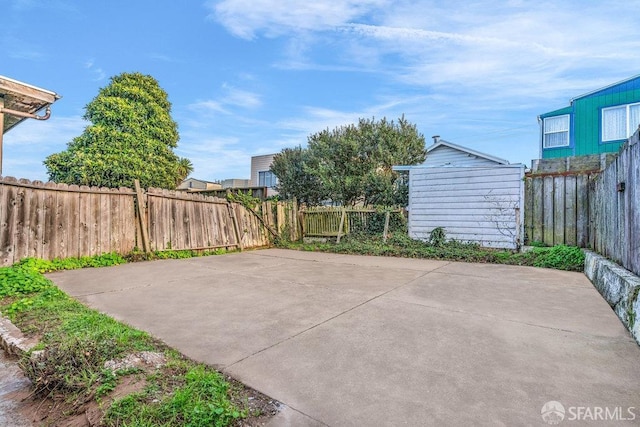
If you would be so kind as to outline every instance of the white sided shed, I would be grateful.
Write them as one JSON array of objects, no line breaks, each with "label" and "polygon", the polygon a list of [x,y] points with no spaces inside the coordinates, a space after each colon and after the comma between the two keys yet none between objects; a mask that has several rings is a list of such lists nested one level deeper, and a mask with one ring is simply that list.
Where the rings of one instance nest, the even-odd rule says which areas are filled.
[{"label": "white sided shed", "polygon": [[427,159],[422,165],[393,167],[399,171],[409,171],[409,237],[428,241],[431,232],[434,228],[441,227],[445,230],[447,239],[452,239],[463,242],[474,242],[486,247],[516,249],[521,245],[523,233],[524,165],[516,164],[439,139],[427,150]]}]

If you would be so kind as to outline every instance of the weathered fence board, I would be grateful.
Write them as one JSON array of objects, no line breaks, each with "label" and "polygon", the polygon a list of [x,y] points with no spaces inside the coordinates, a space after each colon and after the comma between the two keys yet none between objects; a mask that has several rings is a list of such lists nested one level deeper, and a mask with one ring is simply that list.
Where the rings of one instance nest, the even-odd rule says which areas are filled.
[{"label": "weathered fence board", "polygon": [[[222,248],[253,248],[271,245],[272,237],[266,225],[271,224],[288,238],[294,240],[298,238],[298,217],[296,204],[289,202],[264,202],[255,210],[214,197],[159,189],[150,189],[139,194],[128,188],[112,189],[39,182],[0,177],[0,266],[10,265],[25,257],[36,257],[46,259],[87,256],[112,252],[127,254],[142,244],[142,225],[146,228],[150,250],[188,249],[199,250]],[[138,214],[136,202],[142,207]]]},{"label": "weathered fence board", "polygon": [[150,248],[155,251],[193,249],[212,249],[222,247],[236,247],[238,242],[234,239],[226,239],[224,215],[219,215],[218,211],[225,211],[228,203],[213,197],[152,188],[146,193]]},{"label": "weathered fence board", "polygon": [[541,242],[549,245],[564,244],[585,247],[589,241],[589,184],[595,175],[590,173],[579,175],[537,175],[525,177],[526,186],[531,188],[531,192],[526,192],[525,228],[527,236],[529,242]]},{"label": "weathered fence board", "polygon": [[[304,211],[304,224],[305,236],[330,237],[338,237],[342,215],[342,208],[337,208],[328,209],[326,208],[322,208],[318,209],[309,209]],[[349,227],[347,219],[343,225],[343,234],[349,233],[348,232]]]},{"label": "weathered fence board", "polygon": [[614,159],[608,159],[607,166],[602,172],[546,174],[546,175],[535,174],[526,176],[526,188],[531,190],[526,192],[525,224],[529,242],[539,241],[550,245],[557,244],[565,244],[589,247],[603,255],[610,258],[636,274],[640,274],[640,191],[637,187],[640,183],[640,143],[637,131]]},{"label": "weathered fence board", "polygon": [[580,247],[584,247],[588,244],[589,234],[589,176],[585,175],[578,175],[576,178],[576,214],[575,225],[576,239],[575,244]]},{"label": "weathered fence board", "polygon": [[[302,219],[300,225],[303,230],[302,235],[312,237],[337,237],[347,235],[354,232],[372,234],[384,234],[386,237],[385,229],[389,230],[390,225],[388,222],[390,213],[395,220],[395,225],[391,224],[392,228],[397,228],[399,224],[405,224],[405,218],[402,210],[396,209],[389,211],[379,211],[375,209],[364,208],[322,207],[306,208],[300,211],[300,215]],[[298,229],[298,224],[295,224],[295,228]]]},{"label": "weathered fence board", "polygon": [[572,197],[571,193],[568,198],[565,190],[566,188],[565,183],[566,177],[555,177],[553,180],[553,205],[555,208],[553,211],[553,228],[554,238],[553,245],[561,244],[565,242],[565,218],[567,213],[565,209],[565,200]]},{"label": "weathered fence board", "polygon": [[101,189],[62,184],[34,182],[6,177],[0,179],[0,265],[10,265],[25,257],[36,257],[46,259],[86,256],[115,251],[122,253],[130,252],[135,247],[135,229],[133,205],[133,192],[127,189],[114,190]]},{"label": "weathered fence board", "polygon": [[591,236],[590,243],[593,249],[605,256],[610,258],[636,274],[640,274],[640,196],[638,188],[640,181],[640,144],[636,141],[631,140],[621,151],[619,155],[594,182],[593,189],[593,197],[591,209],[594,215],[591,221]]}]

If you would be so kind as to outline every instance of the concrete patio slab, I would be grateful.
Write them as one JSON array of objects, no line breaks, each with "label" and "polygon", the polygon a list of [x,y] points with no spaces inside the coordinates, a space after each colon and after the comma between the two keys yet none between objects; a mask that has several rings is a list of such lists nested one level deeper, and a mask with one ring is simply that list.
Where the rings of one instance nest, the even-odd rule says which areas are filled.
[{"label": "concrete patio slab", "polygon": [[220,256],[131,264],[117,267],[60,272],[48,275],[63,289],[93,307],[153,334],[191,357],[213,365],[286,405],[286,409],[272,420],[269,426],[454,425],[546,425],[541,416],[542,406],[552,399],[570,407],[632,408],[640,421],[640,349],[584,275],[536,268],[316,253],[272,249]]}]

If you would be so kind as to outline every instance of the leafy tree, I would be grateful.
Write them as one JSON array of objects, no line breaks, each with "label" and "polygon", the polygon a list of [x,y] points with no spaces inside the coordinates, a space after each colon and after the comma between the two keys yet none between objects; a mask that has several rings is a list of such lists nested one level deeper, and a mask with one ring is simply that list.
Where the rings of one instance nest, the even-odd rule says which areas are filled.
[{"label": "leafy tree", "polygon": [[418,132],[416,126],[410,123],[402,116],[397,123],[393,121],[369,119],[360,119],[357,125],[342,126],[331,131],[327,129],[312,135],[308,139],[309,157],[305,164],[305,172],[317,178],[333,201],[346,205],[352,205],[359,202],[366,204],[393,205],[402,203],[402,190],[396,184],[399,174],[391,169],[395,165],[411,165],[423,162],[426,156],[424,136]]},{"label": "leafy tree", "polygon": [[71,184],[113,187],[132,187],[134,179],[139,179],[143,187],[175,188],[194,168],[188,159],[178,157],[173,151],[179,138],[176,122],[171,117],[171,106],[167,94],[152,76],[135,73],[123,73],[111,78],[110,84],[100,90],[98,94],[86,107],[84,119],[90,122],[82,134],[71,141],[65,151],[50,155],[44,162],[51,180]]},{"label": "leafy tree", "polygon": [[279,153],[275,155],[270,169],[278,178],[278,182],[275,188],[283,198],[288,199],[296,198],[300,203],[304,203],[310,205],[316,205],[328,198],[328,194],[318,177],[311,174],[307,171],[306,161],[308,161],[309,151],[298,146],[294,148],[286,148]]}]

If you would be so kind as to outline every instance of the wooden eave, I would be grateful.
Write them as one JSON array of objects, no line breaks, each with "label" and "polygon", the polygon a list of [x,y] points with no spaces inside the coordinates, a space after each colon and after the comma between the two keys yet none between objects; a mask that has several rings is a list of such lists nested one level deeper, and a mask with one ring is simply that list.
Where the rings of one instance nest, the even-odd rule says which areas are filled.
[{"label": "wooden eave", "polygon": [[[53,92],[11,79],[0,75],[0,95],[4,100],[4,108],[31,114],[33,114],[46,107],[54,103],[60,96]],[[25,118],[12,115],[7,113],[4,118],[3,132],[5,133],[25,119]]]}]

